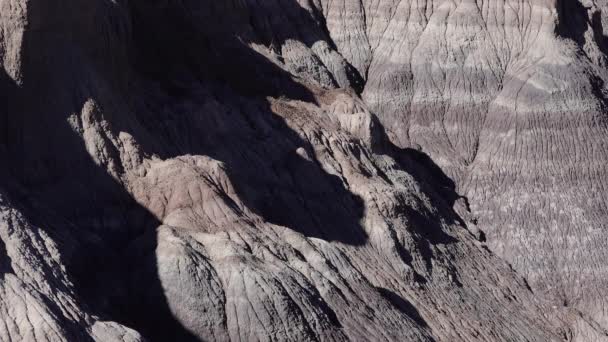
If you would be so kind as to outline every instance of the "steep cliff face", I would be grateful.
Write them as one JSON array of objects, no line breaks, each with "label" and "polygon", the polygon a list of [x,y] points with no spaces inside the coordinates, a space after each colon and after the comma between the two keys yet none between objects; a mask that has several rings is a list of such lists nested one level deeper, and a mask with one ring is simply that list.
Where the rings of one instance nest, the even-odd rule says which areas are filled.
[{"label": "steep cliff face", "polygon": [[223,1],[63,0],[59,2],[0,0],[0,91],[3,95],[0,133],[0,338],[10,340],[285,340],[544,341],[568,338],[589,340],[605,338],[603,225],[606,220],[602,190],[604,170],[604,55],[602,3],[531,1]]}]

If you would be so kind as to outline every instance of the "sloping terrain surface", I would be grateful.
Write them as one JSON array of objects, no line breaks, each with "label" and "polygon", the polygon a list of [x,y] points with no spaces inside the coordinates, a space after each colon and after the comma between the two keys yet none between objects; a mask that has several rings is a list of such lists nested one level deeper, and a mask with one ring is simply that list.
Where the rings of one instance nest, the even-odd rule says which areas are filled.
[{"label": "sloping terrain surface", "polygon": [[0,301],[0,341],[561,341],[600,341],[608,339],[608,317],[605,312],[607,206],[603,185],[606,174],[606,64],[603,1],[511,0],[358,0],[225,0],[86,0],[0,0]]}]

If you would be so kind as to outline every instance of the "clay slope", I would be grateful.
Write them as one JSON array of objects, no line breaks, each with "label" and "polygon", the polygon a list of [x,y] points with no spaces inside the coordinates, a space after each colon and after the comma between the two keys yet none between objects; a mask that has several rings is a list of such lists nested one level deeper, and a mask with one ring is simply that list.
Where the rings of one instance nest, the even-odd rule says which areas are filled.
[{"label": "clay slope", "polygon": [[[322,4],[332,38],[349,61],[366,77],[363,98],[387,130],[393,142],[402,147],[416,147],[427,153],[456,183],[457,191],[468,198],[478,226],[485,234],[490,248],[505,259],[528,280],[539,297],[564,310],[564,324],[574,326],[574,338],[583,341],[606,340],[608,323],[605,307],[606,287],[606,224],[608,220],[604,186],[606,175],[606,27],[606,1],[474,1],[365,1],[354,4],[331,2]],[[362,27],[358,32],[349,27]]]},{"label": "clay slope", "polygon": [[[569,338],[601,338],[603,315],[587,303],[602,304],[601,263],[582,264],[589,260],[601,260],[603,249],[587,254],[589,244],[602,242],[595,237],[565,238],[582,230],[601,236],[604,202],[591,196],[601,192],[603,124],[601,15],[586,16],[595,9],[546,1],[431,2],[419,1],[320,2],[316,1],[84,1],[0,0],[0,92],[4,93],[0,125],[0,339],[32,341],[93,340],[99,341],[190,340],[548,341]],[[553,307],[543,301],[561,295],[578,311]],[[482,243],[487,236],[490,247],[531,280],[535,289]],[[579,12],[572,20],[563,20],[562,10]]]}]

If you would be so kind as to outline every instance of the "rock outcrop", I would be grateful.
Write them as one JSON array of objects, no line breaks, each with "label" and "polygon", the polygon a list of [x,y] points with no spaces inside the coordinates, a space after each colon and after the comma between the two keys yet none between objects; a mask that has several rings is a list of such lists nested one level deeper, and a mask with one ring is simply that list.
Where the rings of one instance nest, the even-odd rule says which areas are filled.
[{"label": "rock outcrop", "polygon": [[376,341],[589,341],[606,339],[608,326],[604,312],[606,202],[603,197],[605,122],[605,56],[603,1],[492,0],[486,1],[369,0],[336,2],[321,0],[216,1],[72,0],[0,0],[0,213],[0,340],[29,341],[363,340]]}]

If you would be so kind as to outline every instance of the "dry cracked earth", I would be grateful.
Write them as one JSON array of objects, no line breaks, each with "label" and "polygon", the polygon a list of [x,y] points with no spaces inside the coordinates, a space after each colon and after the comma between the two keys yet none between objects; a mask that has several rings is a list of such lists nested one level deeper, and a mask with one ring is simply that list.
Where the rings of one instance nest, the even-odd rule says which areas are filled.
[{"label": "dry cracked earth", "polygon": [[0,0],[0,341],[608,341],[608,0]]}]

